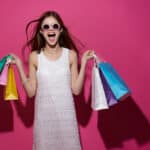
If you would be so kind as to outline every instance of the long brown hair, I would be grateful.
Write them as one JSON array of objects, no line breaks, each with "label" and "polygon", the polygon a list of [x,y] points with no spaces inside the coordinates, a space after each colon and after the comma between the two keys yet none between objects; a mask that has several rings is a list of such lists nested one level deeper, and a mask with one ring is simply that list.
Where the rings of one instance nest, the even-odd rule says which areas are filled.
[{"label": "long brown hair", "polygon": [[[43,48],[45,45],[45,41],[44,37],[40,34],[41,25],[44,19],[51,16],[55,18],[63,29],[63,30],[60,35],[58,42],[59,42],[60,46],[65,47],[69,49],[74,49],[77,53],[78,55],[78,51],[77,47],[74,42],[68,30],[60,16],[57,12],[53,11],[47,11],[45,12],[37,19],[30,21],[26,26],[26,30],[27,42],[23,48],[23,52],[28,46],[31,50],[32,51],[38,51],[36,52],[40,53],[42,47]],[[34,28],[31,38],[29,39],[28,35],[28,31],[29,27],[32,23],[37,23],[35,27]]]}]

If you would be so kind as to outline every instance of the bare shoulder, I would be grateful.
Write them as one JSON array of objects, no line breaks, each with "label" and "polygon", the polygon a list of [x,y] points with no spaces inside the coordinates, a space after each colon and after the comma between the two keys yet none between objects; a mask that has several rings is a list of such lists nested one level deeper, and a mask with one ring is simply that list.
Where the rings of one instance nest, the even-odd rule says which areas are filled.
[{"label": "bare shoulder", "polygon": [[69,55],[72,57],[77,57],[77,52],[74,50],[69,50]]},{"label": "bare shoulder", "polygon": [[69,50],[69,59],[71,64],[75,61],[77,61],[77,52],[74,50]]},{"label": "bare shoulder", "polygon": [[35,58],[35,56],[36,58],[38,54],[37,51],[33,51],[31,52],[29,57]]},{"label": "bare shoulder", "polygon": [[37,60],[38,55],[37,51],[32,51],[29,56],[29,63],[30,63],[36,66],[37,67],[38,63],[37,65],[38,61],[38,58]]}]

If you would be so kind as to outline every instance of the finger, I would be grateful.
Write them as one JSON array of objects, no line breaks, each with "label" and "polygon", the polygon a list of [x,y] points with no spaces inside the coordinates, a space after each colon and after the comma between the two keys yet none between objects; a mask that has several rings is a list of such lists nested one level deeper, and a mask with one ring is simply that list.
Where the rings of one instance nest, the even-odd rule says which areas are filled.
[{"label": "finger", "polygon": [[16,55],[11,53],[12,54],[8,54],[14,59],[18,57]]},{"label": "finger", "polygon": [[16,63],[10,60],[5,63],[7,64],[14,64]]},{"label": "finger", "polygon": [[87,59],[93,59],[95,57],[92,55],[90,56],[88,56]]},{"label": "finger", "polygon": [[10,58],[7,62],[7,63],[12,64],[16,64],[15,60],[10,60]]},{"label": "finger", "polygon": [[88,54],[91,56],[94,56],[95,52],[94,54],[94,51],[92,51]]},{"label": "finger", "polygon": [[88,50],[84,53],[87,54],[91,52],[91,50]]},{"label": "finger", "polygon": [[94,51],[90,51],[89,54],[90,55],[94,55],[96,53]]}]

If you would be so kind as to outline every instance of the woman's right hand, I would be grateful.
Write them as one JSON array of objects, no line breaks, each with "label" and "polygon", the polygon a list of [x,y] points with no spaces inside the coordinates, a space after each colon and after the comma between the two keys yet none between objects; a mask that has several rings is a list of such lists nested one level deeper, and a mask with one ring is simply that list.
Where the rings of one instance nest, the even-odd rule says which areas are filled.
[{"label": "woman's right hand", "polygon": [[14,54],[10,54],[12,57],[11,63],[14,64],[16,64],[17,67],[21,67],[22,66],[22,62],[20,58],[16,55]]}]

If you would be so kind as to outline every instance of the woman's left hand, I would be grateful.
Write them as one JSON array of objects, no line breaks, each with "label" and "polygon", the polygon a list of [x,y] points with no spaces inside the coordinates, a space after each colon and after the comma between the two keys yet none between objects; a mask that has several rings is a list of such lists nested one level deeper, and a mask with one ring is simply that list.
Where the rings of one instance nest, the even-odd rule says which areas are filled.
[{"label": "woman's left hand", "polygon": [[84,63],[84,64],[90,59],[94,58],[95,51],[91,50],[88,50],[84,52],[82,58],[82,63]]}]

